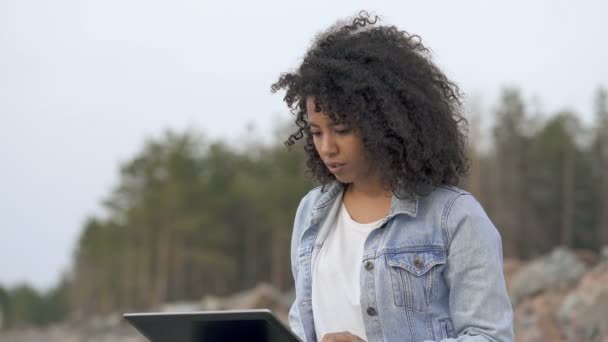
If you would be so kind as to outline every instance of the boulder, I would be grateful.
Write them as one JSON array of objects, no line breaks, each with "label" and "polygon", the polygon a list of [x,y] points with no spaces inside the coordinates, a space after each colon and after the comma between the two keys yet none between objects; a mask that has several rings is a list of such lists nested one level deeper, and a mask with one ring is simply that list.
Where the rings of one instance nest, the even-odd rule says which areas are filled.
[{"label": "boulder", "polygon": [[592,267],[596,265],[598,263],[599,259],[598,255],[593,251],[592,250],[584,249],[575,249],[574,252],[579,260],[583,262],[587,267]]},{"label": "boulder", "polygon": [[603,260],[608,260],[608,245],[601,247],[600,258]]},{"label": "boulder", "polygon": [[258,309],[265,308],[274,311],[285,311],[286,309],[284,305],[283,296],[281,292],[271,285],[266,283],[260,283],[254,288],[234,295],[228,298],[225,305],[226,309]]},{"label": "boulder", "polygon": [[552,342],[562,340],[562,333],[558,322],[556,318],[556,313],[564,299],[566,292],[560,291],[548,291],[532,297],[524,298],[514,310],[514,321],[515,341],[522,342]]},{"label": "boulder", "polygon": [[289,302],[290,295],[284,295],[272,285],[265,283],[260,283],[255,288],[238,293],[226,298],[208,297],[203,298],[203,307],[207,310],[227,310],[250,309],[269,309],[284,323],[288,322],[287,316],[291,302]]},{"label": "boulder", "polygon": [[604,341],[608,340],[608,260],[605,260],[595,267],[583,277],[576,288],[568,294],[558,311],[558,317],[568,341]]},{"label": "boulder", "polygon": [[190,302],[185,301],[181,302],[176,302],[166,303],[160,306],[159,311],[164,312],[185,312],[202,311],[206,309],[203,303],[197,302]]},{"label": "boulder", "polygon": [[587,266],[571,251],[563,247],[558,247],[548,254],[531,262],[522,268],[516,275],[512,285],[511,298],[513,304],[516,305],[521,302],[524,298],[540,293],[547,290],[558,290],[560,291],[574,287],[587,270]]},{"label": "boulder", "polygon": [[514,284],[515,277],[525,264],[524,262],[518,259],[514,258],[505,258],[503,262],[503,272],[505,279],[506,285],[510,294],[513,288]]}]

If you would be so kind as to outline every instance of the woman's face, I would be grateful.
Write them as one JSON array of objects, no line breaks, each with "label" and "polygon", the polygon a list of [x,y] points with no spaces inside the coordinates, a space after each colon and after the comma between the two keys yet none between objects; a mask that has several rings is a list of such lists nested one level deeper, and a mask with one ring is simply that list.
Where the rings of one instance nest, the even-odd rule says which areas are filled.
[{"label": "woman's face", "polygon": [[365,159],[364,149],[362,139],[360,135],[353,127],[350,127],[346,124],[333,122],[329,116],[323,112],[317,112],[315,109],[314,97],[308,97],[306,102],[307,108],[308,122],[314,145],[323,162],[330,172],[342,183],[357,183],[363,181],[370,181],[366,178],[370,173],[370,165]]}]

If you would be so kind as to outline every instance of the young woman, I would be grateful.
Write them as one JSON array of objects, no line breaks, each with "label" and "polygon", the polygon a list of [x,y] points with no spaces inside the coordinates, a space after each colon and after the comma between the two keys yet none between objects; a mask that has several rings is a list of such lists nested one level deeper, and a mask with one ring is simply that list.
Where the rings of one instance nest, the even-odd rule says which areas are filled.
[{"label": "young woman", "polygon": [[464,125],[458,88],[431,61],[429,51],[421,44],[420,39],[394,27],[375,25],[378,19],[364,12],[347,24],[337,24],[317,38],[296,71],[284,74],[272,87],[273,92],[286,89],[285,101],[296,115],[297,131],[288,138],[287,146],[303,138],[309,172],[322,186],[311,190],[301,201],[296,214],[291,247],[292,268],[296,289],[296,299],[290,311],[290,328],[305,341],[513,341],[512,311],[502,272],[502,248],[499,234],[477,201],[468,193],[455,186],[466,171]]}]

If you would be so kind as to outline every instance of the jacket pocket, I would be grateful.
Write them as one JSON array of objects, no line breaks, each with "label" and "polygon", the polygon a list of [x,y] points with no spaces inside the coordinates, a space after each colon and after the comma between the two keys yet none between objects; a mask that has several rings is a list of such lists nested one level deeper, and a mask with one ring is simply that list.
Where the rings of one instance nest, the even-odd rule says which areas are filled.
[{"label": "jacket pocket", "polygon": [[440,338],[441,340],[451,338],[455,338],[456,336],[454,329],[452,320],[449,318],[439,319],[440,333]]},{"label": "jacket pocket", "polygon": [[426,311],[430,303],[433,293],[433,286],[436,280],[444,266],[446,260],[445,251],[438,249],[428,249],[430,250],[410,251],[385,254],[391,277],[395,306],[404,307],[418,311]]}]

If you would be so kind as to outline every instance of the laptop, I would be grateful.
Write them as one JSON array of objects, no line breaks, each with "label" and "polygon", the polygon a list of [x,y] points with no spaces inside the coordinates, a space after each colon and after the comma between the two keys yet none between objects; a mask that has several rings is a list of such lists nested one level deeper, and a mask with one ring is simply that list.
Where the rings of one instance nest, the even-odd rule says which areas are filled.
[{"label": "laptop", "polygon": [[152,342],[241,342],[245,341],[260,342],[300,342],[299,338],[295,335],[273,315],[270,310],[262,309],[254,310],[212,311],[173,313],[160,312],[156,313],[127,313],[122,316],[141,333]]}]

